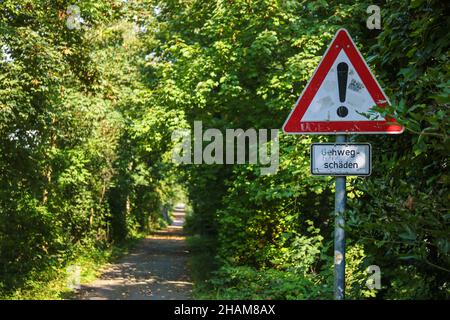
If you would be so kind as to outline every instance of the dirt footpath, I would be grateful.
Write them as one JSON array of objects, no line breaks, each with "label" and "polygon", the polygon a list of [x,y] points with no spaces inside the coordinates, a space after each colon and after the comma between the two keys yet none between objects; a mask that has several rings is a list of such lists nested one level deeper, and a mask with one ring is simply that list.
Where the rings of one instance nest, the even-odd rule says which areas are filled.
[{"label": "dirt footpath", "polygon": [[190,299],[192,290],[187,261],[189,255],[182,228],[184,221],[184,211],[175,211],[173,224],[163,231],[159,231],[142,240],[134,250],[115,264],[108,266],[99,278],[91,284],[82,286],[78,298],[94,300],[99,299],[110,299],[115,300],[119,299],[140,300],[167,300]]}]

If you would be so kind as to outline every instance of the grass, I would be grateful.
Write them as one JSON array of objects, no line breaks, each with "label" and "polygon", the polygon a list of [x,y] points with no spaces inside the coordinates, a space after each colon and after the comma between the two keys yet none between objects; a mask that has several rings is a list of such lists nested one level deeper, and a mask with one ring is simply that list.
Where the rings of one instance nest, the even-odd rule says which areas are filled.
[{"label": "grass", "polygon": [[202,236],[194,235],[187,238],[191,253],[189,262],[191,271],[191,276],[194,283],[193,296],[196,300],[268,300],[276,299],[278,300],[301,299],[326,299],[331,297],[329,289],[322,285],[318,285],[317,280],[295,272],[268,268],[262,270],[258,270],[249,266],[221,266],[216,256],[217,243],[215,239]]},{"label": "grass", "polygon": [[134,237],[118,244],[112,245],[103,249],[92,247],[81,249],[74,259],[70,261],[60,268],[55,267],[30,275],[23,286],[6,296],[0,296],[1,299],[20,300],[50,300],[73,299],[77,299],[77,293],[68,286],[70,276],[67,270],[68,266],[78,266],[80,271],[80,285],[87,284],[95,280],[101,273],[102,268],[108,264],[116,261],[121,257],[129,253],[139,240],[143,238],[146,234],[139,234]]},{"label": "grass", "polygon": [[[12,292],[5,293],[0,289],[0,300],[52,300],[73,299],[77,299],[77,292],[70,288],[69,289],[70,275],[67,269],[71,266],[79,267],[80,273],[80,285],[85,285],[97,279],[106,265],[113,263],[130,252],[140,240],[148,234],[144,232],[140,233],[135,232],[132,237],[119,243],[110,245],[103,248],[96,247],[92,245],[78,248],[77,253],[74,254],[75,258],[59,266],[53,266],[41,271],[29,274],[23,284]],[[155,224],[150,226],[151,231],[166,228],[168,223],[160,217]]]}]

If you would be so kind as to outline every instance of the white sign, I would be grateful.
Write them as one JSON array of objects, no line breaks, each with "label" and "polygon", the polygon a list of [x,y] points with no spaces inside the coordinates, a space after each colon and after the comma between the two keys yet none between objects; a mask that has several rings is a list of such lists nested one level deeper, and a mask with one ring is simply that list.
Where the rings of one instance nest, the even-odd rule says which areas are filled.
[{"label": "white sign", "polygon": [[321,143],[319,144],[311,144],[311,171],[312,175],[339,176],[346,176],[350,175],[357,176],[369,176],[371,173],[371,145],[367,143]]}]

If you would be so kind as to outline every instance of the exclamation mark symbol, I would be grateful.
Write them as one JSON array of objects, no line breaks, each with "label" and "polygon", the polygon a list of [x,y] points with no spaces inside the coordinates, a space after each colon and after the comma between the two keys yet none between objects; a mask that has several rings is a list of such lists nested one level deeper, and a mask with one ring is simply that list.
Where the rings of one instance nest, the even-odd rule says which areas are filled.
[{"label": "exclamation mark symbol", "polygon": [[[347,80],[348,76],[348,67],[347,63],[343,62],[342,62],[337,65],[338,86],[339,94],[339,99],[341,103],[344,103],[346,99]],[[348,114],[348,109],[347,107],[342,105],[342,106],[338,107],[337,111],[337,115],[342,118],[346,117]]]}]

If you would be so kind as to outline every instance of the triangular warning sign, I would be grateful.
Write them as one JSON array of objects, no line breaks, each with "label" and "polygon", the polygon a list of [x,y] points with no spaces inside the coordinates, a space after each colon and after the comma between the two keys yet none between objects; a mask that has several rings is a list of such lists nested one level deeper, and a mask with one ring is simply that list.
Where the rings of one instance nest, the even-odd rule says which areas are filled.
[{"label": "triangular warning sign", "polygon": [[344,134],[349,133],[368,134],[387,133],[394,134],[403,132],[404,128],[391,118],[384,118],[380,115],[368,112],[375,106],[384,107],[389,104],[388,99],[365,62],[346,29],[340,29],[336,34],[331,44],[327,50],[309,82],[294,107],[283,127],[284,133],[303,134]]}]

